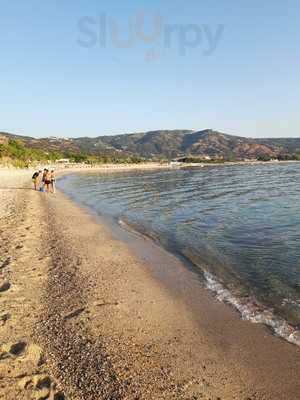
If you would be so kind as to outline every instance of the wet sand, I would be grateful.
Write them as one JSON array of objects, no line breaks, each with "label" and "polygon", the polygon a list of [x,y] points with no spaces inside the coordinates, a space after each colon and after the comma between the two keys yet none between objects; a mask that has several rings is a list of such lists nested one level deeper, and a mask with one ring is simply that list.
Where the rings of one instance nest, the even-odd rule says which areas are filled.
[{"label": "wet sand", "polygon": [[263,326],[244,321],[228,306],[217,302],[208,291],[203,288],[195,272],[186,268],[180,260],[143,238],[130,237],[123,232],[112,230],[59,193],[53,195],[31,191],[29,173],[0,171],[0,308],[0,399],[196,399],[217,400],[298,399],[300,391],[300,352],[297,347],[274,336]]}]

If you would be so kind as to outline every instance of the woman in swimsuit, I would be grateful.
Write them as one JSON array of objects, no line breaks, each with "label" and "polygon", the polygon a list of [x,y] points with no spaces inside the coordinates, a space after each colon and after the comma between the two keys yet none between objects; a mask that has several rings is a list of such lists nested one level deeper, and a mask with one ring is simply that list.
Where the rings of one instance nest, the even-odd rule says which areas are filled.
[{"label": "woman in swimsuit", "polygon": [[32,177],[32,180],[34,185],[34,189],[37,190],[38,190],[39,185],[40,183],[42,171],[40,169],[39,171],[34,173]]}]

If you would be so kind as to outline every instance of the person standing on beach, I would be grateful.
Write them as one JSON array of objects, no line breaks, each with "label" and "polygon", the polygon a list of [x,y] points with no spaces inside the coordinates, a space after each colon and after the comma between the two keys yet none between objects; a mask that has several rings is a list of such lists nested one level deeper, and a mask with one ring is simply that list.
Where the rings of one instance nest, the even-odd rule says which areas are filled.
[{"label": "person standing on beach", "polygon": [[46,188],[47,193],[49,193],[50,189],[51,181],[51,174],[49,170],[47,168],[46,171],[44,179],[44,185]]},{"label": "person standing on beach", "polygon": [[54,170],[51,170],[50,177],[51,184],[49,185],[51,185],[51,189],[52,193],[55,193],[55,175]]},{"label": "person standing on beach", "polygon": [[45,168],[44,168],[41,181],[40,190],[41,191],[43,192],[44,191],[45,183],[47,172],[48,170]]},{"label": "person standing on beach", "polygon": [[37,173],[37,171],[33,174],[32,179],[34,186],[34,190],[37,190],[39,180],[39,176],[41,172],[42,171],[38,171]]}]

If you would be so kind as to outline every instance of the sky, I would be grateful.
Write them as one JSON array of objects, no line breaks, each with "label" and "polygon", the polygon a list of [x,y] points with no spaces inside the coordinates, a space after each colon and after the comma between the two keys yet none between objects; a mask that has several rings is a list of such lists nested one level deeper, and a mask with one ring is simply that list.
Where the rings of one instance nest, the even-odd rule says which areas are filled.
[{"label": "sky", "polygon": [[209,128],[232,134],[251,137],[300,137],[300,86],[299,81],[300,59],[299,43],[300,35],[300,0],[211,0],[207,1],[191,0],[124,0],[120,1],[112,0],[53,0],[49,1],[23,0],[1,1],[0,26],[0,91],[0,131],[10,132],[38,137],[54,136],[69,137],[106,135],[162,129],[192,129],[199,130]]}]

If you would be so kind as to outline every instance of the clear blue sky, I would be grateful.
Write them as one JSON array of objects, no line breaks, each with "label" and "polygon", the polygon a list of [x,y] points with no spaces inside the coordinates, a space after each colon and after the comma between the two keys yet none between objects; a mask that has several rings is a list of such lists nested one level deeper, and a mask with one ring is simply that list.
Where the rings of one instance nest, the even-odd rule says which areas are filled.
[{"label": "clear blue sky", "polygon": [[[300,137],[300,119],[299,115],[300,93],[299,75],[300,65],[300,22],[300,0],[235,0],[190,0],[114,1],[79,0],[23,1],[1,1],[0,26],[0,79],[1,85],[0,130],[36,136],[91,136],[149,130],[182,128],[195,129],[211,128],[229,133],[255,137]],[[132,41],[124,48],[120,48],[119,40],[130,36],[129,19],[131,23]],[[156,28],[156,36],[146,42],[139,29],[140,25],[146,35]],[[137,13],[143,11],[146,22],[138,25]],[[154,17],[161,18],[155,26]],[[103,41],[103,31],[107,37]]]}]

